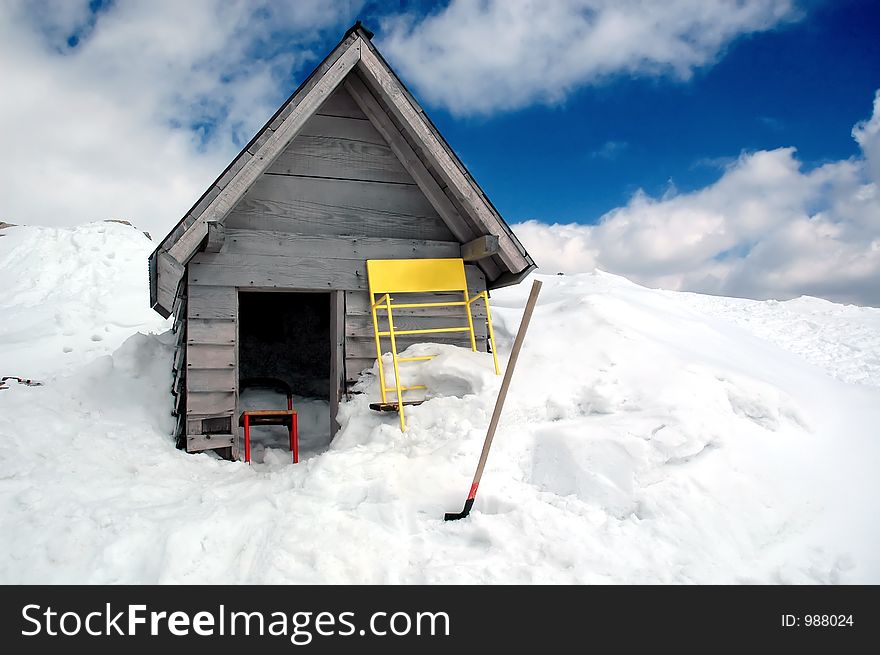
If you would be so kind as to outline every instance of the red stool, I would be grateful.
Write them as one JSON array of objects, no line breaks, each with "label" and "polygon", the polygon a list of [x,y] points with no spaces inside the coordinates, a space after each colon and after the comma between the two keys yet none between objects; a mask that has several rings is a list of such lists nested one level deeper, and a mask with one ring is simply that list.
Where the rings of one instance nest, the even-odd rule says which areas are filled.
[{"label": "red stool", "polygon": [[250,463],[250,427],[262,425],[286,425],[289,430],[290,447],[293,458],[293,463],[298,463],[298,436],[297,413],[292,406],[292,394],[290,388],[285,382],[272,378],[247,378],[240,381],[240,389],[258,387],[275,389],[285,393],[287,397],[287,410],[246,410],[241,413],[239,423],[244,429],[245,462]]},{"label": "red stool", "polygon": [[241,413],[240,424],[244,426],[245,461],[250,463],[250,426],[255,425],[285,425],[289,427],[290,448],[293,455],[293,463],[298,463],[298,437],[297,414],[295,410],[247,410]]}]

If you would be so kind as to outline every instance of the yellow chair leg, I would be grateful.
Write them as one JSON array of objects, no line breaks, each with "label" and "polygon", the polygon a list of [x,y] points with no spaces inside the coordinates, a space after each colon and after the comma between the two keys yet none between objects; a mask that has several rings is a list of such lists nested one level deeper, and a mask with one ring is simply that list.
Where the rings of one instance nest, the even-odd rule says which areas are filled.
[{"label": "yellow chair leg", "polygon": [[399,370],[395,336],[392,313],[390,295],[386,295],[386,306],[388,314],[389,331],[391,343],[391,348],[396,389],[400,422],[402,432],[405,432],[405,421],[404,408]]},{"label": "yellow chair leg", "polygon": [[374,330],[376,350],[377,352],[377,361],[379,369],[379,376],[382,402],[387,403],[385,388],[386,388],[384,372],[384,367],[382,358],[381,345],[379,334],[379,328],[374,294],[370,293],[370,300]]},{"label": "yellow chair leg", "polygon": [[493,358],[496,375],[500,375],[500,369],[497,356],[497,350],[494,337],[494,333],[488,296],[488,292],[484,291],[482,293],[487,312],[487,320],[489,335]]},{"label": "yellow chair leg", "polygon": [[467,290],[465,289],[463,293],[467,315],[468,325],[472,349],[473,353],[477,350],[472,316],[469,295]]}]

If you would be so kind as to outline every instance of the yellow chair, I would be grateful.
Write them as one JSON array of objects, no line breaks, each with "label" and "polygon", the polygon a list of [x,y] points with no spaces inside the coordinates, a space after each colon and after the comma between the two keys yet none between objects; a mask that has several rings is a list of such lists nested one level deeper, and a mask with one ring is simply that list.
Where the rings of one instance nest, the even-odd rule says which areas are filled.
[{"label": "yellow chair", "polygon": [[[422,401],[404,401],[402,393],[409,390],[426,389],[425,385],[401,386],[398,363],[429,360],[433,355],[413,357],[399,357],[396,348],[396,336],[405,335],[462,332],[469,332],[472,350],[477,351],[471,304],[482,297],[486,305],[489,336],[496,374],[500,374],[487,292],[483,291],[472,297],[469,296],[463,259],[399,259],[395,260],[367,260],[367,268],[371,308],[378,362],[382,403],[371,405],[373,409],[399,411],[401,430],[405,431],[404,404],[417,404]],[[468,325],[425,329],[395,330],[392,309],[462,306],[465,310]],[[461,292],[463,300],[459,301],[437,302],[393,302],[392,294],[427,293],[432,292]],[[387,387],[382,359],[381,337],[390,337],[395,383],[394,387]],[[377,311],[387,311],[388,331],[380,330]],[[387,393],[396,393],[397,402],[388,402]]]}]

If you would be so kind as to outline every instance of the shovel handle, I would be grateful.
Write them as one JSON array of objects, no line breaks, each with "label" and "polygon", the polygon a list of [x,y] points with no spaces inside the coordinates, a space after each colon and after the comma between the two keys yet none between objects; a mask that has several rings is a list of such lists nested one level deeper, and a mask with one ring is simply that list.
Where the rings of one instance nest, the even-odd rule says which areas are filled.
[{"label": "shovel handle", "polygon": [[468,499],[469,504],[472,505],[481,479],[507,394],[512,377],[537,300],[542,284],[540,280],[534,280],[532,286],[518,331],[515,338],[502,383],[489,426],[478,465],[473,480]]}]

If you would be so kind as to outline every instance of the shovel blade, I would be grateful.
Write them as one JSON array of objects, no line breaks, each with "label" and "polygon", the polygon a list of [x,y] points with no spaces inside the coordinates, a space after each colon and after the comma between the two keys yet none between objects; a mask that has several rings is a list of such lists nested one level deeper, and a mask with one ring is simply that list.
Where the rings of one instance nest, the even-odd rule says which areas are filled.
[{"label": "shovel blade", "polygon": [[450,521],[459,520],[464,518],[468,516],[471,510],[474,503],[474,498],[468,498],[465,503],[464,507],[462,511],[458,513],[446,513],[444,517],[444,521]]}]

